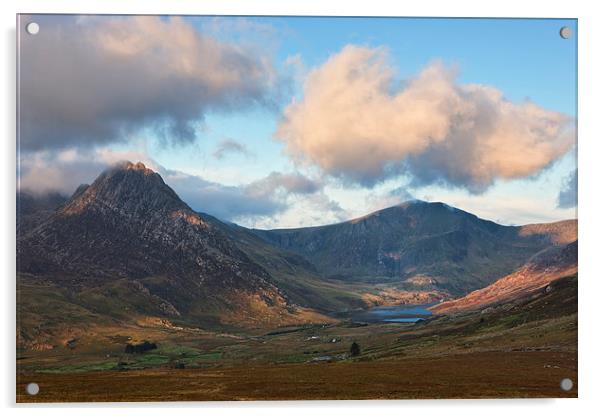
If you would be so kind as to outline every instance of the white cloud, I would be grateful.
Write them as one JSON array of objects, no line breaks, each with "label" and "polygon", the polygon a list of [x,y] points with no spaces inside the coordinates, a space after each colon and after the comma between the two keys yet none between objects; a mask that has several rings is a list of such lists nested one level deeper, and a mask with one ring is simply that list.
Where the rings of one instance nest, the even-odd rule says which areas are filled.
[{"label": "white cloud", "polygon": [[526,177],[538,173],[568,151],[576,143],[572,120],[564,114],[546,110],[531,102],[513,103],[505,99],[502,92],[491,86],[457,83],[455,71],[438,62],[429,65],[414,78],[400,84],[395,81],[395,71],[389,60],[386,49],[346,46],[343,50],[309,73],[303,85],[303,97],[287,107],[275,137],[286,143],[289,154],[299,162],[317,166],[332,175],[354,183],[371,186],[404,172],[410,174],[413,186],[437,183],[466,188],[473,192],[482,192],[500,178],[507,179]]},{"label": "white cloud", "polygon": [[366,213],[369,213],[391,207],[407,201],[414,200],[415,198],[411,192],[406,188],[401,186],[387,191],[375,191],[373,190],[366,193],[364,206],[366,207],[362,210]]},{"label": "white cloud", "polygon": [[20,157],[20,172],[18,172],[18,189],[27,191],[36,194],[45,194],[51,192],[57,192],[68,196],[72,194],[78,186],[84,183],[90,184],[101,172],[109,166],[124,160],[134,160],[143,162],[149,167],[156,170],[159,166],[143,152],[129,151],[114,151],[106,148],[92,151],[70,148],[64,150],[56,151],[52,150],[32,152],[25,157]]},{"label": "white cloud", "polygon": [[288,194],[295,194],[299,195],[316,193],[322,188],[322,184],[299,173],[292,173],[286,174],[279,172],[273,172],[264,178],[253,182],[246,187],[249,193],[258,196],[271,196],[279,191],[283,191]]},{"label": "white cloud", "polygon": [[576,169],[566,177],[563,182],[563,186],[558,195],[557,204],[558,208],[572,208],[577,206],[578,176],[578,170]]},{"label": "white cloud", "polygon": [[44,29],[36,36],[22,36],[20,47],[20,145],[23,150],[34,150],[92,146],[127,140],[129,134],[144,129],[153,129],[168,141],[176,143],[193,141],[205,115],[212,111],[232,111],[257,105],[274,107],[273,97],[280,84],[269,54],[260,50],[222,41],[200,32],[182,17],[161,18],[156,16],[99,16],[83,19],[71,16],[35,16]]}]

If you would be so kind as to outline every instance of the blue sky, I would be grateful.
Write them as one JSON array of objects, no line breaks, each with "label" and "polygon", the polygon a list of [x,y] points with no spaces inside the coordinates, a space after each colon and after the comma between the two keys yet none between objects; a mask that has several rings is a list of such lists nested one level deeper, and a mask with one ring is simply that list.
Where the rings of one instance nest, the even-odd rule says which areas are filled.
[{"label": "blue sky", "polygon": [[[181,21],[168,18],[138,21],[136,34],[124,18],[101,17],[75,20],[65,16],[33,17],[57,31],[41,35],[23,39],[22,88],[36,74],[25,66],[26,62],[53,59],[36,51],[35,41],[65,53],[61,32],[84,33],[71,56],[73,67],[44,63],[51,82],[60,87],[65,72],[77,71],[77,60],[96,62],[116,71],[111,79],[132,77],[116,94],[122,113],[115,115],[96,102],[90,104],[106,122],[91,121],[87,129],[84,116],[73,110],[60,120],[75,127],[57,132],[54,141],[37,132],[48,130],[28,118],[21,121],[31,133],[22,139],[21,158],[31,160],[20,173],[21,187],[68,192],[78,182],[90,181],[104,165],[118,157],[139,158],[157,169],[192,207],[244,225],[269,228],[313,225],[348,219],[411,198],[441,201],[506,224],[550,221],[576,217],[576,205],[558,202],[560,191],[570,192],[570,178],[576,171],[575,131],[566,133],[576,118],[576,20],[490,19],[247,17],[187,17]],[[412,126],[413,96],[420,108],[424,89],[443,78],[448,93],[434,93],[452,107],[434,115],[451,131],[436,139],[439,129],[426,126],[414,135],[394,126]],[[342,125],[331,121],[346,111],[363,116],[363,124],[375,124],[373,145],[362,124],[334,131]],[[45,108],[42,93],[22,104],[22,115],[59,112]],[[347,149],[357,144],[376,151],[364,170],[353,171],[363,156]],[[455,126],[458,117],[466,117],[483,131],[498,130],[466,140],[461,134],[473,134],[465,125]],[[220,78],[220,65],[233,61],[251,68],[235,70],[228,77]],[[342,76],[358,69],[362,73],[354,94]],[[447,148],[455,150],[445,168],[436,165]],[[321,137],[301,121],[310,119],[324,129]],[[571,27],[574,36],[567,40],[558,36],[561,26]],[[146,94],[144,74],[148,74],[149,91],[165,81],[165,89]],[[220,209],[219,199],[227,195],[224,203],[240,205],[240,210]],[[495,158],[495,145],[504,147],[504,139],[509,141],[509,151]],[[65,108],[86,98],[70,95],[64,99]],[[382,114],[368,102],[375,96],[384,105]],[[99,69],[99,95],[109,96]],[[335,83],[350,98],[339,104]],[[475,147],[475,156],[463,156],[461,146]],[[420,84],[412,82],[430,71],[436,75]],[[171,78],[182,91],[170,97]],[[479,125],[493,112],[497,119],[486,126]],[[372,86],[372,77],[381,77],[387,85]],[[141,96],[130,104],[120,93]],[[387,109],[397,121],[388,126]],[[337,142],[345,158],[334,155]],[[54,94],[78,94],[59,88]],[[82,86],[92,84],[80,74]],[[86,169],[75,168],[93,159]],[[435,108],[427,104],[420,115]],[[100,42],[93,48],[84,42]],[[157,66],[153,60],[171,63]],[[177,126],[166,130],[164,122]],[[405,98],[402,91],[415,91]],[[504,95],[499,100],[492,89]],[[215,53],[220,58],[208,63]]]},{"label": "blue sky", "polygon": [[559,28],[565,26],[571,27],[576,34],[576,20],[528,19],[458,19],[398,18],[320,18],[293,17],[289,18],[256,18],[258,22],[269,24],[290,36],[282,40],[281,47],[277,54],[279,60],[285,60],[289,56],[299,53],[308,66],[318,65],[348,44],[375,46],[385,45],[391,50],[401,78],[410,77],[435,58],[461,66],[460,81],[490,84],[497,86],[512,100],[521,100],[527,97],[550,108],[574,115],[576,92],[576,36],[567,41],[558,36]]}]

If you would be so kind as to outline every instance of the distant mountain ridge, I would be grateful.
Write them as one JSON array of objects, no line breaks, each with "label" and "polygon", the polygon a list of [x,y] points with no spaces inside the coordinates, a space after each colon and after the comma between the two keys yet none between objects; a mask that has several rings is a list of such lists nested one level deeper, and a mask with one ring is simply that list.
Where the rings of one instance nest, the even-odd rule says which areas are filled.
[{"label": "distant mountain ridge", "polygon": [[518,268],[533,255],[547,247],[576,240],[576,219],[542,225],[504,226],[479,218],[474,215],[438,202],[411,201],[373,213],[364,217],[333,225],[293,229],[253,230],[256,235],[273,245],[302,255],[329,277],[351,281],[406,281],[413,278],[424,277],[435,281],[439,287],[457,295],[464,294],[487,285]]}]

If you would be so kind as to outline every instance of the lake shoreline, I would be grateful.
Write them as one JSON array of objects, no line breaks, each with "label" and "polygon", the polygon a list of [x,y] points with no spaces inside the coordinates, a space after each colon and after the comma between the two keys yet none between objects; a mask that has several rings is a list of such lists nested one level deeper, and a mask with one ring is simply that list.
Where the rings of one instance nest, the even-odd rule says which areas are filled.
[{"label": "lake shoreline", "polygon": [[370,308],[351,311],[340,312],[332,315],[338,319],[345,319],[357,323],[414,323],[425,319],[433,315],[429,308],[438,303],[428,303],[426,304],[386,306],[379,306]]}]

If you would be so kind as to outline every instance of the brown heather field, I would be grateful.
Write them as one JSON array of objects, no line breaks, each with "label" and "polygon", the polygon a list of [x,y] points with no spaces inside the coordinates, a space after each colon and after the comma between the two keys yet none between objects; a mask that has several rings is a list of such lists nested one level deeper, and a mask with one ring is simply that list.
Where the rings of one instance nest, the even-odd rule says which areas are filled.
[{"label": "brown heather field", "polygon": [[[577,387],[567,393],[558,388],[560,380],[565,377],[577,380],[576,354],[541,351],[528,352],[488,352],[463,354],[440,357],[345,363],[313,363],[249,366],[245,365],[232,368],[171,370],[167,369],[155,369],[119,372],[113,371],[67,374],[43,374],[27,373],[19,375],[17,402],[24,402],[171,401],[251,400],[304,400],[377,399],[494,398],[509,398],[577,397]],[[40,395],[31,397],[25,394],[25,384],[35,380],[41,387]]]}]

